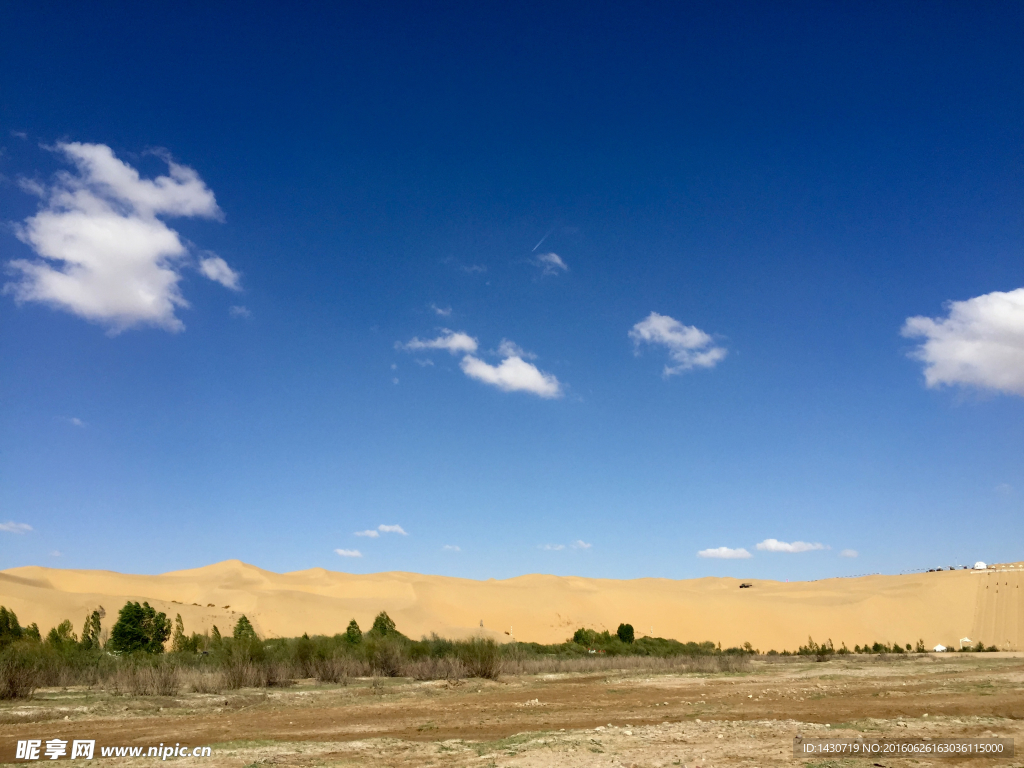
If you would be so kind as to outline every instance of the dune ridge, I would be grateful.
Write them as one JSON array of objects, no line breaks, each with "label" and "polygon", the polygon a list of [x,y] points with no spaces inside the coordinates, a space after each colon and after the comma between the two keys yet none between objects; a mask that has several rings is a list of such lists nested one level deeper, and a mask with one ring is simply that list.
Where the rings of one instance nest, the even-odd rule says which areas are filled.
[{"label": "dune ridge", "polygon": [[850,646],[877,641],[955,646],[963,636],[1011,651],[1024,647],[1024,567],[1004,566],[982,572],[965,571],[831,579],[809,582],[750,581],[751,589],[739,589],[740,580],[724,577],[675,580],[656,578],[617,580],[532,574],[508,579],[483,581],[399,572],[360,575],[316,569],[277,574],[234,559],[199,568],[151,576],[30,566],[0,571],[0,603],[15,610],[23,625],[35,621],[44,632],[68,617],[78,631],[86,614],[103,605],[108,629],[125,600],[145,600],[171,617],[180,612],[188,631],[229,630],[242,613],[267,637],[341,633],[353,617],[365,631],[378,611],[387,610],[403,633],[416,638],[432,632],[449,637],[485,636],[545,643],[562,642],[578,627],[614,630],[621,621],[633,624],[638,635],[650,634],[682,640],[713,641],[727,647],[749,642],[758,649],[794,650],[809,637]]}]

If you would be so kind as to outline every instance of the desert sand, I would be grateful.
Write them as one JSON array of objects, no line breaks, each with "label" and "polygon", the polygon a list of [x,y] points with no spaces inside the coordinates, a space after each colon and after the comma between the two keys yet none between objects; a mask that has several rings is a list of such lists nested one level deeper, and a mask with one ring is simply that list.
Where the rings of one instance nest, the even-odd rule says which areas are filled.
[{"label": "desert sand", "polygon": [[479,635],[544,643],[563,642],[578,627],[614,630],[621,621],[633,624],[638,634],[698,641],[710,640],[727,647],[749,642],[758,650],[794,650],[811,636],[820,642],[830,638],[836,646],[880,642],[956,646],[964,636],[1007,651],[1024,648],[1024,565],[1003,565],[979,572],[964,570],[894,576],[882,575],[803,582],[750,581],[752,588],[739,590],[740,581],[732,578],[612,580],[538,575],[482,581],[399,572],[359,575],[317,569],[279,574],[234,560],[195,569],[154,575],[28,567],[0,571],[0,603],[15,610],[23,626],[35,621],[43,631],[70,617],[77,631],[88,612],[103,605],[108,628],[126,600],[145,601],[172,617],[180,612],[187,631],[203,632],[216,624],[223,633],[244,613],[263,636],[272,637],[339,633],[353,617],[365,631],[379,611],[386,610],[403,633],[415,638],[432,633],[452,637]]}]

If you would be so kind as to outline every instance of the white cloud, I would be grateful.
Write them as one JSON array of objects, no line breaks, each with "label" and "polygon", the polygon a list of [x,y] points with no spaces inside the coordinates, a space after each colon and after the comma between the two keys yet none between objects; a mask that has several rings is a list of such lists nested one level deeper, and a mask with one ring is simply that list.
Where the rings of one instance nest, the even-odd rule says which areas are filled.
[{"label": "white cloud", "polygon": [[449,317],[452,313],[452,306],[441,307],[433,303],[432,302],[429,306],[436,314],[443,317]]},{"label": "white cloud", "polygon": [[565,545],[559,544],[546,544],[538,546],[540,549],[550,551],[560,551],[565,549]]},{"label": "white cloud", "polygon": [[41,302],[108,326],[115,333],[135,326],[151,325],[178,332],[185,327],[175,314],[178,308],[189,306],[179,290],[180,272],[186,262],[187,249],[176,231],[169,228],[159,217],[184,217],[223,218],[213,194],[194,170],[164,157],[169,175],[143,180],[136,169],[118,159],[107,145],[61,142],[55,149],[76,165],[76,172],[59,172],[52,187],[37,190],[45,198],[40,211],[18,227],[16,235],[42,258],[36,261],[14,260],[9,265],[20,276],[4,288],[20,302]]},{"label": "white cloud", "polygon": [[694,326],[686,326],[669,316],[652,312],[648,317],[634,325],[629,334],[638,352],[640,343],[659,344],[668,348],[672,364],[666,364],[663,371],[665,376],[681,373],[696,368],[713,368],[727,356],[727,349],[713,345],[713,337]]},{"label": "white cloud", "polygon": [[568,271],[568,267],[562,259],[554,252],[550,253],[538,254],[536,258],[538,265],[542,267],[542,273],[546,275],[554,275],[563,272]]},{"label": "white cloud", "polygon": [[23,139],[27,139],[27,132],[15,130],[11,130],[9,134],[13,137]]},{"label": "white cloud", "polygon": [[447,545],[447,544],[442,547],[443,551],[461,552],[461,548],[456,545]]},{"label": "white cloud", "polygon": [[762,551],[792,553],[799,553],[811,551],[828,549],[828,547],[820,543],[811,543],[800,541],[789,543],[770,538],[764,540],[756,545],[757,549]]},{"label": "white cloud", "polygon": [[851,549],[843,549],[839,554],[840,557],[849,558],[856,558],[859,554],[857,550]]},{"label": "white cloud", "polygon": [[251,317],[251,311],[247,307],[239,305],[229,307],[229,314],[231,317],[242,318],[247,318]]},{"label": "white cloud", "polygon": [[586,550],[592,547],[592,543],[587,543],[581,540],[577,540],[571,544],[572,548],[577,549],[581,549]]},{"label": "white cloud", "polygon": [[497,350],[497,354],[503,358],[516,356],[525,359],[536,359],[537,355],[526,351],[510,340],[502,339]]},{"label": "white cloud", "polygon": [[994,292],[966,300],[947,303],[948,317],[935,319],[919,316],[907,318],[902,330],[904,337],[925,339],[911,356],[923,362],[926,385],[930,387],[955,384],[980,387],[1024,396],[1024,287],[1008,292]]},{"label": "white cloud", "polygon": [[215,255],[211,255],[199,260],[199,271],[206,277],[231,290],[238,291],[242,289],[239,283],[240,274],[231,268],[223,258]]},{"label": "white cloud", "polygon": [[399,384],[399,380],[396,376],[395,378],[392,378],[392,382],[394,385],[398,385]]},{"label": "white cloud", "polygon": [[58,550],[53,550],[48,554],[52,557],[61,557],[62,553]]},{"label": "white cloud", "polygon": [[1014,490],[1013,486],[1007,483],[1001,483],[996,485],[994,489],[995,493],[1001,496],[1005,497],[1013,495]]},{"label": "white cloud", "polygon": [[354,535],[356,536],[372,538],[378,538],[380,533],[376,530],[370,529],[368,530],[355,532]]},{"label": "white cloud", "polygon": [[732,548],[722,547],[705,549],[698,552],[697,555],[702,558],[725,559],[747,559],[753,556],[744,548]]},{"label": "white cloud", "polygon": [[334,549],[335,553],[343,557],[350,557],[357,558],[362,557],[362,553],[358,550],[350,549]]},{"label": "white cloud", "polygon": [[415,359],[415,362],[422,367],[430,367],[434,366],[434,362],[429,359]]},{"label": "white cloud", "polygon": [[9,521],[5,523],[0,523],[0,532],[5,532],[9,533],[22,534],[33,531],[33,527],[27,524]]},{"label": "white cloud", "polygon": [[[426,340],[415,337],[406,343],[396,342],[396,349],[409,351],[430,350],[447,350],[452,354],[465,353],[459,367],[469,377],[496,387],[506,392],[517,391],[529,392],[545,398],[556,398],[562,396],[562,388],[555,375],[542,372],[534,365],[523,359],[537,356],[527,352],[508,339],[502,339],[496,353],[504,359],[497,365],[492,365],[473,355],[478,347],[477,339],[464,332],[455,332],[449,329],[442,329],[442,336]],[[416,361],[424,366],[433,364],[428,361]]]},{"label": "white cloud", "polygon": [[544,398],[556,398],[562,395],[561,385],[553,374],[542,373],[536,366],[515,355],[505,358],[499,365],[494,366],[471,355],[466,355],[461,362],[461,368],[466,375],[507,392],[514,391],[523,391],[532,393]]},{"label": "white cloud", "polygon": [[408,535],[406,531],[398,524],[392,525],[388,525],[382,524],[378,526],[378,531],[385,533],[396,533],[404,536]]},{"label": "white cloud", "polygon": [[442,335],[434,339],[424,340],[415,337],[405,344],[397,343],[395,348],[408,351],[427,350],[448,350],[451,354],[476,352],[478,345],[476,339],[463,332],[455,332],[448,329],[442,329]]},{"label": "white cloud", "polygon": [[75,417],[70,417],[68,420],[71,425],[82,428],[86,427],[84,421],[79,418]]}]

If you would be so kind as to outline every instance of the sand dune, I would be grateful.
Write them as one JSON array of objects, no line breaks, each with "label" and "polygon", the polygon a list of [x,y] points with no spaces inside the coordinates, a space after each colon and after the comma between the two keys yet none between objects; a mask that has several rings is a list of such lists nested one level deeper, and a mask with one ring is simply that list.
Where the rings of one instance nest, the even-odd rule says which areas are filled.
[{"label": "sand dune", "polygon": [[35,621],[43,631],[69,617],[78,632],[86,614],[102,604],[108,628],[126,600],[146,600],[172,617],[180,612],[188,631],[202,631],[215,625],[228,632],[242,613],[248,616],[260,633],[270,637],[340,633],[353,617],[365,631],[378,611],[387,610],[403,633],[415,638],[432,632],[456,638],[482,633],[500,639],[559,643],[581,626],[614,631],[620,622],[632,622],[637,632],[685,640],[712,640],[726,647],[749,642],[759,649],[795,649],[810,636],[852,646],[874,641],[955,645],[962,636],[1013,651],[1024,648],[1024,567],[1003,567],[983,572],[961,571],[895,576],[873,576],[790,583],[753,580],[751,589],[738,589],[740,581],[730,578],[613,580],[532,575],[505,580],[478,581],[400,572],[357,575],[314,569],[281,575],[237,561],[226,561],[205,567],[153,576],[24,566],[0,572],[0,603],[15,610],[23,625]]}]

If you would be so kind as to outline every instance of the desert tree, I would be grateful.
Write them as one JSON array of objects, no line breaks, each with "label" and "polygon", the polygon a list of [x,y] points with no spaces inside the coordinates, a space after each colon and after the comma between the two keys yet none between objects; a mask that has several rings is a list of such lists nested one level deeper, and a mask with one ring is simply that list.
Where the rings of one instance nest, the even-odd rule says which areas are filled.
[{"label": "desert tree", "polygon": [[345,641],[353,645],[359,644],[362,640],[362,633],[356,620],[353,618],[348,625],[344,637]]},{"label": "desert tree", "polygon": [[245,615],[242,615],[237,622],[233,631],[233,638],[236,640],[252,640],[257,638],[256,632],[251,623]]},{"label": "desert tree", "polygon": [[144,652],[156,654],[164,652],[164,644],[171,636],[171,622],[163,612],[158,612],[147,603],[129,602],[119,612],[118,619],[112,628],[108,646],[113,652],[124,653]]},{"label": "desert tree", "polygon": [[396,626],[394,622],[385,611],[381,611],[375,618],[371,630],[371,632],[381,637],[386,637],[389,635],[396,633]]}]

